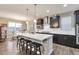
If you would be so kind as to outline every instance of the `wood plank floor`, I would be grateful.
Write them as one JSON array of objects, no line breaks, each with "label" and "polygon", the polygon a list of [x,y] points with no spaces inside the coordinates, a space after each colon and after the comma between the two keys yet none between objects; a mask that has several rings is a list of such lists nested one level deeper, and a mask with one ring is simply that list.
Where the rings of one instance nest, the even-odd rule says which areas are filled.
[{"label": "wood plank floor", "polygon": [[[16,40],[8,40],[4,42],[0,42],[0,55],[21,55],[23,54],[19,53],[19,49],[18,51],[16,44]],[[79,55],[79,49],[77,49],[65,46],[57,44],[53,44],[54,51],[54,55]]]},{"label": "wood plank floor", "polygon": [[16,41],[14,40],[7,40],[9,41],[1,42],[0,43],[0,55],[15,55],[19,52],[18,51],[16,47]]},{"label": "wood plank floor", "polygon": [[75,48],[73,48],[61,45],[57,44],[54,44],[53,49],[54,47],[54,54],[57,55],[79,55],[79,49]]}]

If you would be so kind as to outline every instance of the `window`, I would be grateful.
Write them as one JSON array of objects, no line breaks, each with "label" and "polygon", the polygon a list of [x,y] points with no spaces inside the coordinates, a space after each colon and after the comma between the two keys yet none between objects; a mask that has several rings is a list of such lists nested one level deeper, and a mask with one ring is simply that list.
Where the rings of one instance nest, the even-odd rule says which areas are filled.
[{"label": "window", "polygon": [[21,26],[22,28],[22,24],[21,23],[13,22],[9,22],[8,25],[8,31],[12,32],[13,33],[14,33],[22,29]]},{"label": "window", "polygon": [[9,22],[8,25],[8,27],[12,27],[21,28],[22,26],[22,24],[20,23],[13,22]]},{"label": "window", "polygon": [[15,23],[13,22],[9,22],[8,25],[8,27],[15,27]]},{"label": "window", "polygon": [[21,28],[22,26],[22,24],[21,23],[17,23],[14,25],[18,28]]}]

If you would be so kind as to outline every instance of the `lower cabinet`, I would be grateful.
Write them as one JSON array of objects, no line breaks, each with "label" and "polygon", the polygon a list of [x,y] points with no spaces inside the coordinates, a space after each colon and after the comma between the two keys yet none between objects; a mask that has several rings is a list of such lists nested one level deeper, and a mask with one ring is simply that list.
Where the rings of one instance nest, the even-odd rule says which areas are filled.
[{"label": "lower cabinet", "polygon": [[58,34],[46,33],[39,33],[42,34],[46,34],[53,35],[53,43],[61,44],[62,45],[71,47],[78,48],[79,48],[79,45],[77,44],[76,43],[76,36],[72,35],[70,35]]},{"label": "lower cabinet", "polygon": [[76,37],[72,35],[64,35],[58,34],[54,34],[53,39],[54,39],[54,43],[55,43],[67,46],[71,47],[75,47],[79,48],[79,45],[76,45]]}]

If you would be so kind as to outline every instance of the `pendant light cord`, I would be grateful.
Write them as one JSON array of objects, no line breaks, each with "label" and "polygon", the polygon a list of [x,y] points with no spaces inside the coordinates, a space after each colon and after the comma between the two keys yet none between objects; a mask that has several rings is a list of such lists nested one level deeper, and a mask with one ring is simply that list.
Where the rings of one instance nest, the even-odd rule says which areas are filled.
[{"label": "pendant light cord", "polygon": [[27,9],[27,15],[28,17],[28,13],[29,9],[27,7],[26,11]]},{"label": "pendant light cord", "polygon": [[37,4],[34,4],[34,18],[36,18],[36,8]]}]

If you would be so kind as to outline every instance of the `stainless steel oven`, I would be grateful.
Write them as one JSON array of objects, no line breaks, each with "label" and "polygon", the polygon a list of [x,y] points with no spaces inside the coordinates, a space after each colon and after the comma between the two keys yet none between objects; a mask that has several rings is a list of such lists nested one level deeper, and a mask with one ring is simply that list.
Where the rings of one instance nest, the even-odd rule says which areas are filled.
[{"label": "stainless steel oven", "polygon": [[79,45],[79,25],[77,23],[76,26],[76,44]]}]

